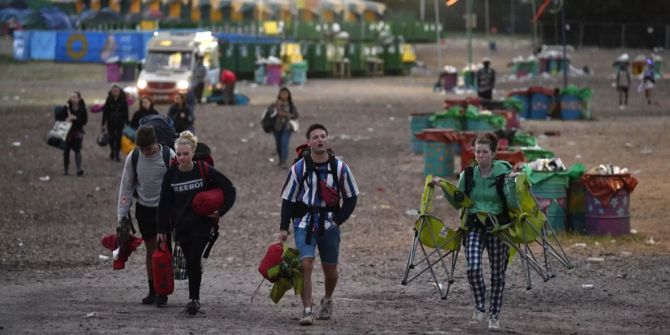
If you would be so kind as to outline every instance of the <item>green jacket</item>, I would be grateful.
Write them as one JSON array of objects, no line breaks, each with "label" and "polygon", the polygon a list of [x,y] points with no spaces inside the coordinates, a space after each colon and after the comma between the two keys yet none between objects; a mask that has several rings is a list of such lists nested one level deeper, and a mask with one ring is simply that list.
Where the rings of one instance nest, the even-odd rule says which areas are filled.
[{"label": "green jacket", "polygon": [[[493,161],[492,172],[488,177],[482,178],[478,166],[474,166],[473,177],[474,184],[470,193],[469,198],[475,203],[471,208],[464,209],[465,214],[461,223],[463,228],[468,214],[486,213],[485,214],[497,215],[501,214],[503,208],[500,197],[498,195],[495,184],[496,178],[500,175],[512,173],[512,167],[507,161]],[[505,184],[504,191],[508,204],[508,208],[517,208],[516,194],[514,180],[508,177]],[[461,172],[458,187],[463,192],[465,192],[465,172]]]}]

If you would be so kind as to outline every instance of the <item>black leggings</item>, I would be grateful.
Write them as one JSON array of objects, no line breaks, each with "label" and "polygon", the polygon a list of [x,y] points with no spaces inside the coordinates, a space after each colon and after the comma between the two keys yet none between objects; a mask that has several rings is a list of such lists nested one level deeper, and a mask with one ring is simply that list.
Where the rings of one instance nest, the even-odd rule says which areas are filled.
[{"label": "black leggings", "polygon": [[119,153],[121,146],[121,140],[123,128],[108,128],[109,137],[110,157],[111,158],[117,158],[119,157]]},{"label": "black leggings", "polygon": [[189,238],[188,241],[180,242],[180,244],[185,256],[187,264],[187,270],[189,286],[189,299],[200,299],[199,295],[202,276],[202,266],[201,262],[203,253],[209,238],[206,236],[200,236],[196,235]]},{"label": "black leggings", "polygon": [[82,154],[81,156],[82,139],[72,139],[74,140],[67,141],[64,149],[63,156],[64,171],[67,173],[69,168],[70,162],[70,150],[74,151],[75,155],[75,162],[77,171],[82,171]]}]

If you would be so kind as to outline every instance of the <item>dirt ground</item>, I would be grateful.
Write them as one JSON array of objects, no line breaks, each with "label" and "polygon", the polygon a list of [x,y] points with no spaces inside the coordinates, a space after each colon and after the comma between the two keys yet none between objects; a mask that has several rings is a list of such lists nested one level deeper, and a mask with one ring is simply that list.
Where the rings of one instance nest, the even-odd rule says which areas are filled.
[{"label": "dirt ground", "polygon": [[[343,227],[339,285],[336,291],[334,318],[307,328],[297,326],[300,298],[289,294],[276,307],[267,298],[270,286],[264,282],[253,304],[249,301],[261,278],[256,269],[269,243],[275,240],[280,213],[280,191],[286,172],[271,165],[275,147],[272,137],[260,131],[260,112],[274,99],[278,88],[239,83],[238,89],[251,98],[251,106],[197,106],[196,134],[214,148],[215,163],[235,184],[238,195],[236,206],[222,220],[222,235],[206,263],[201,294],[202,313],[190,319],[181,312],[187,300],[187,283],[179,281],[166,309],[143,306],[138,302],[146,292],[142,250],[132,256],[125,271],[112,271],[110,260],[101,260],[100,255],[111,256],[99,243],[101,235],[114,232],[117,194],[122,166],[107,159],[108,150],[95,144],[102,115],[90,113],[84,145],[84,177],[62,176],[62,153],[44,144],[43,137],[52,124],[52,105],[65,102],[70,91],[79,90],[89,105],[107,94],[103,66],[83,64],[15,63],[4,52],[0,68],[0,112],[4,126],[0,143],[6,150],[0,162],[0,176],[3,181],[0,199],[0,334],[331,334],[476,334],[489,333],[484,325],[468,326],[472,303],[461,254],[448,300],[440,300],[428,274],[404,287],[400,283],[412,238],[414,217],[407,210],[418,208],[424,178],[422,157],[410,154],[408,117],[410,113],[440,111],[445,96],[431,91],[436,75],[436,48],[428,45],[418,47],[418,57],[428,65],[428,73],[409,76],[339,80],[309,80],[305,86],[291,87],[304,129],[312,122],[324,123],[330,130],[332,148],[348,162],[362,192],[354,215]],[[606,162],[628,168],[640,182],[631,197],[631,226],[638,234],[616,238],[561,235],[561,242],[575,266],[571,271],[555,265],[556,277],[546,282],[533,275],[533,288],[527,291],[518,258],[510,264],[501,321],[505,333],[523,334],[667,334],[670,288],[670,227],[666,223],[670,149],[666,142],[670,121],[669,81],[660,80],[655,91],[658,105],[646,106],[643,96],[631,91],[629,109],[619,111],[611,65],[617,54],[614,50],[585,49],[576,51],[572,62],[592,68],[594,75],[569,79],[572,83],[593,88],[593,121],[522,121],[522,127],[537,134],[560,130],[560,136],[540,136],[539,145],[555,151],[567,165],[583,161],[589,168]],[[539,79],[531,83],[502,80],[511,71],[505,65],[513,56],[529,54],[527,42],[499,41],[497,53],[489,55],[482,41],[475,44],[474,60],[490,55],[499,74],[498,97],[510,90],[536,84],[552,87],[560,85],[559,79]],[[441,64],[464,66],[465,42],[448,41]],[[455,226],[455,213],[439,200],[435,203],[449,225]],[[323,276],[316,273],[314,302],[322,296]],[[301,144],[304,134],[293,135],[291,145]]]}]

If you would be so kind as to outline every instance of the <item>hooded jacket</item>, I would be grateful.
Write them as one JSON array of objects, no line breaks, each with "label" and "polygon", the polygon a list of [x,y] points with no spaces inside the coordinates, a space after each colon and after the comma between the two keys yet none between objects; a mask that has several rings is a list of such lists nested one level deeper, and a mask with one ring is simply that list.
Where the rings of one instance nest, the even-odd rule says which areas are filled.
[{"label": "hooded jacket", "polygon": [[[473,170],[473,185],[469,197],[474,203],[473,207],[465,209],[465,214],[462,219],[466,220],[468,215],[480,213],[484,214],[497,215],[502,214],[503,206],[496,189],[496,179],[498,176],[508,174],[512,172],[512,167],[508,162],[496,160],[492,162],[492,172],[489,176],[482,178],[480,174],[479,167],[475,166]],[[507,201],[508,208],[514,208],[518,207],[516,198],[514,181],[511,178],[506,180],[504,191]],[[460,175],[458,186],[459,190],[465,193],[465,170]]]}]

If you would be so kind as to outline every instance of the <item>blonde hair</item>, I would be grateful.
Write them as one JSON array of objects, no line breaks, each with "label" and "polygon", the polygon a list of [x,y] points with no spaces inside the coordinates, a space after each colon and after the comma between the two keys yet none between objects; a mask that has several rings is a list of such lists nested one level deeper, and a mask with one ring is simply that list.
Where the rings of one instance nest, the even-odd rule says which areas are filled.
[{"label": "blonde hair", "polygon": [[193,149],[191,150],[195,150],[198,140],[197,136],[194,135],[191,131],[187,130],[184,131],[183,131],[179,134],[179,138],[175,141],[175,147],[178,145],[188,145]]}]

